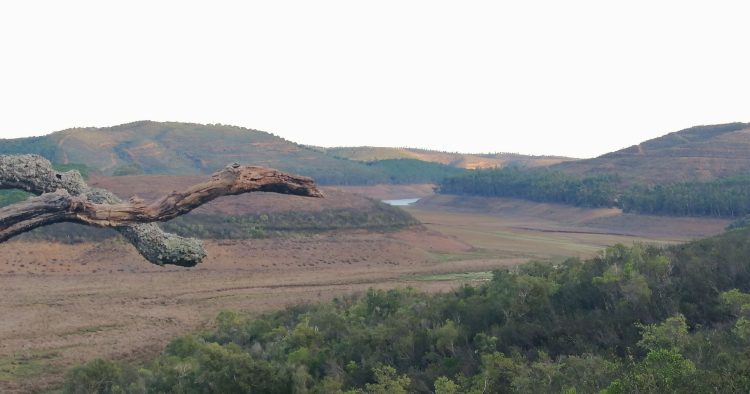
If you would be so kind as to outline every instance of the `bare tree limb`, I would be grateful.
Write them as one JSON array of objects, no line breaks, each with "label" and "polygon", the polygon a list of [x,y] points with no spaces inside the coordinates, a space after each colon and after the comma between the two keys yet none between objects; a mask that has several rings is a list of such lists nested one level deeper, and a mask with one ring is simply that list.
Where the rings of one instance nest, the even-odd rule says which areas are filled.
[{"label": "bare tree limb", "polygon": [[88,188],[78,172],[59,173],[55,171],[47,160],[35,155],[0,156],[0,188],[17,188],[40,195],[0,209],[0,242],[38,227],[60,222],[74,222],[101,227],[115,227],[150,261],[157,264],[195,265],[205,257],[205,252],[198,241],[165,233],[156,226],[142,224],[173,219],[219,197],[261,191],[315,197],[323,197],[310,178],[286,174],[269,168],[232,165],[214,174],[209,181],[191,187],[181,192],[175,191],[150,204],[134,199],[125,203],[106,191]]}]

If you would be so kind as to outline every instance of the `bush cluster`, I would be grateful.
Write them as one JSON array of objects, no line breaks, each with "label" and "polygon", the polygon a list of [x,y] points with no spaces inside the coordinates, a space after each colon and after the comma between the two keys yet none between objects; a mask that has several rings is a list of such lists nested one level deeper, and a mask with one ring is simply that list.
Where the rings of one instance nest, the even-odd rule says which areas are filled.
[{"label": "bush cluster", "polygon": [[364,295],[340,298],[329,303],[297,306],[255,318],[229,311],[219,314],[214,332],[175,339],[158,359],[138,369],[100,360],[75,368],[67,374],[65,392],[264,393],[501,393],[590,392],[623,393],[718,392],[750,392],[750,229],[730,231],[721,236],[664,249],[650,246],[614,246],[591,260],[570,259],[558,264],[535,262],[494,272],[492,280],[480,286],[464,286],[445,294],[429,295],[413,290],[370,290]]}]

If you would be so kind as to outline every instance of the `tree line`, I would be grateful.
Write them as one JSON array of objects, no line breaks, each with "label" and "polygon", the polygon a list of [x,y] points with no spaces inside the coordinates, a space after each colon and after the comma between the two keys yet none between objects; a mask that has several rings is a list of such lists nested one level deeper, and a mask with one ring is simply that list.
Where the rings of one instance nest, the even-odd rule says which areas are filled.
[{"label": "tree line", "polygon": [[479,285],[466,285],[448,293],[430,295],[411,289],[369,291],[360,296],[341,297],[328,303],[294,306],[278,312],[253,317],[232,311],[219,314],[214,331],[175,339],[157,359],[139,368],[100,359],[72,369],[66,375],[64,392],[195,393],[453,393],[631,393],[711,392],[738,393],[750,390],[750,229],[730,231],[721,236],[667,248],[640,245],[612,247],[586,262],[574,257],[558,264],[535,262],[496,271],[489,282]]},{"label": "tree line", "polygon": [[541,202],[551,202],[586,207],[620,207],[626,212],[649,214],[684,216],[739,217],[750,215],[750,176],[745,175],[723,178],[702,182],[698,181],[653,185],[634,185],[627,187],[623,185],[622,178],[617,175],[607,175],[580,177],[557,171],[543,170],[525,170],[517,168],[475,170],[456,176],[447,178],[438,184],[439,193],[518,198]]},{"label": "tree line", "polygon": [[605,175],[593,177],[577,177],[558,171],[538,170],[526,170],[515,167],[504,168],[482,169],[474,170],[461,175],[447,178],[438,184],[438,191],[442,193],[517,198],[540,202],[551,202],[590,207],[609,207],[615,205],[617,200],[617,191],[616,186],[621,182],[618,175]]},{"label": "tree line", "polygon": [[704,182],[688,182],[650,186],[635,186],[626,191],[621,198],[620,206],[627,212],[637,212],[651,214],[661,214],[685,216],[741,217],[750,214],[750,176],[743,175]]}]

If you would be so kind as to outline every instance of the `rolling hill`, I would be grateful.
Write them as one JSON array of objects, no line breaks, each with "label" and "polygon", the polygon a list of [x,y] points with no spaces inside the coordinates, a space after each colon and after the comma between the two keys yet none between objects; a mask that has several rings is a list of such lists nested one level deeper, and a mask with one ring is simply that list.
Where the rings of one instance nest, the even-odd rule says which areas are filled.
[{"label": "rolling hill", "polygon": [[0,154],[23,153],[38,153],[59,164],[82,163],[105,175],[136,175],[140,174],[195,175],[209,174],[232,162],[249,163],[277,168],[285,171],[311,176],[321,183],[336,184],[356,184],[386,182],[383,174],[360,163],[329,156],[265,132],[226,125],[206,125],[187,123],[140,121],[107,128],[74,128],[53,133],[46,136],[8,140],[0,140]]},{"label": "rolling hill", "polygon": [[[355,185],[398,183],[433,183],[446,176],[455,175],[465,168],[484,166],[502,166],[509,163],[534,166],[544,163],[550,164],[560,162],[554,158],[540,158],[518,155],[467,155],[417,150],[403,150],[406,154],[396,154],[400,149],[381,148],[389,154],[369,156],[367,160],[361,160],[365,154],[346,154],[349,148],[328,149],[303,146],[266,132],[234,126],[169,122],[139,121],[117,126],[102,128],[73,128],[38,137],[15,139],[0,139],[0,154],[36,153],[46,157],[56,164],[84,164],[96,173],[104,175],[177,175],[184,176],[209,174],[232,162],[255,164],[313,177],[320,184]],[[350,148],[354,153],[361,148]]]},{"label": "rolling hill", "polygon": [[560,163],[550,167],[570,174],[587,176],[606,174],[618,174],[626,183],[638,183],[653,184],[665,182],[706,181],[750,172],[750,123],[732,123],[723,125],[698,126],[675,132],[620,150],[606,154],[596,158]]},{"label": "rolling hill", "polygon": [[559,164],[542,169],[520,169],[511,167],[479,170],[444,179],[438,183],[438,190],[443,193],[527,199],[538,202],[551,202],[592,207],[619,207],[625,211],[645,214],[739,218],[750,214],[750,130],[750,124],[734,123],[719,125],[693,127],[650,140],[629,148],[606,154],[597,158]]},{"label": "rolling hill", "polygon": [[543,167],[577,159],[555,156],[535,156],[507,153],[469,154],[410,148],[399,148],[362,146],[354,147],[314,148],[336,157],[365,162],[394,159],[412,159],[443,164],[466,169],[501,167],[511,165],[525,167]]},{"label": "rolling hill", "polygon": [[578,160],[554,156],[530,156],[508,153],[486,154],[466,154],[406,148],[352,147],[324,148],[300,145],[269,133],[235,126],[169,122],[139,121],[112,127],[67,129],[41,137],[0,140],[0,154],[19,153],[39,153],[57,164],[82,163],[101,175],[202,175],[209,174],[231,162],[253,163],[313,177],[321,184],[356,185],[398,183],[435,183],[445,176],[457,175],[456,169],[500,167],[548,168],[579,176],[593,176],[605,174],[618,174],[626,184],[654,184],[666,182],[703,181],[750,172],[750,124],[742,123],[694,127],[676,132],[592,159]]}]

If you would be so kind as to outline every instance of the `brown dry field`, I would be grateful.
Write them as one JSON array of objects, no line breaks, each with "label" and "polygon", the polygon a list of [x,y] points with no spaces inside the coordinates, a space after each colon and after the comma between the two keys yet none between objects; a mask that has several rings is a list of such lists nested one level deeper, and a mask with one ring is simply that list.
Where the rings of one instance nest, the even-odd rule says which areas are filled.
[{"label": "brown dry field", "polygon": [[[362,292],[369,288],[415,287],[431,292],[448,291],[460,283],[450,279],[452,273],[481,272],[538,258],[589,257],[610,244],[639,242],[674,243],[721,232],[726,221],[625,216],[613,210],[589,210],[508,200],[471,200],[436,195],[407,210],[426,225],[387,233],[352,231],[256,240],[221,240],[205,241],[210,256],[197,268],[159,267],[148,264],[129,245],[119,239],[73,245],[39,242],[17,241],[0,244],[0,376],[0,392],[44,392],[58,388],[66,368],[99,357],[139,363],[154,358],[173,337],[210,328],[214,317],[220,310],[231,309],[255,313],[282,308],[293,303],[323,301],[342,294]],[[376,187],[356,191],[381,198],[402,198],[413,190]]]},{"label": "brown dry field", "polygon": [[441,195],[433,195],[420,200],[418,204],[405,208],[429,229],[463,240],[476,248],[488,250],[493,254],[534,258],[590,257],[605,247],[618,243],[630,244],[639,243],[674,244],[719,234],[730,224],[732,220],[709,218],[696,218],[625,214],[619,209],[592,209],[545,203],[539,203],[510,199]]}]

